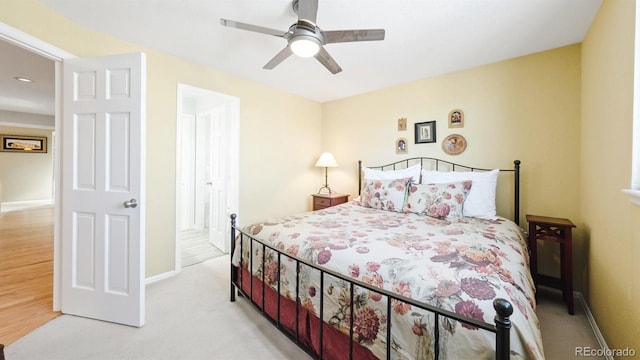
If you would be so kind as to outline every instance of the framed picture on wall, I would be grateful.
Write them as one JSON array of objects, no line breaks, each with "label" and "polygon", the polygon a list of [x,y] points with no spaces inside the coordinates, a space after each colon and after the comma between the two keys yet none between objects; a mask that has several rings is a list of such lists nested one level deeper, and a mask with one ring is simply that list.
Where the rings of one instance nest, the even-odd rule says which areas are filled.
[{"label": "framed picture on wall", "polygon": [[37,136],[9,135],[0,135],[0,140],[1,144],[0,151],[7,152],[36,153],[47,153],[47,137]]},{"label": "framed picture on wall", "polygon": [[415,143],[432,143],[436,142],[436,121],[428,121],[430,122],[415,123]]},{"label": "framed picture on wall", "polygon": [[448,119],[448,127],[451,128],[459,128],[464,127],[464,112],[460,109],[454,109],[449,112]]},{"label": "framed picture on wall", "polygon": [[395,143],[396,154],[407,154],[408,152],[408,144],[406,139],[404,138],[398,138]]},{"label": "framed picture on wall", "polygon": [[407,129],[407,118],[402,118],[398,119],[398,126],[397,124],[398,131],[406,131]]}]

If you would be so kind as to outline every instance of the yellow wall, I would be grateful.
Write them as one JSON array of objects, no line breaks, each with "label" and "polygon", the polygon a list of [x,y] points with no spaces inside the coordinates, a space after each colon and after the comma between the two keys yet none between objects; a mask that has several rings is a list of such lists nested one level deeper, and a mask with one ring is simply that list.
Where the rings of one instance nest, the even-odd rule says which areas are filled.
[{"label": "yellow wall", "polygon": [[36,136],[47,138],[47,153],[34,153],[30,154],[7,152],[0,152],[0,203],[8,202],[52,200],[53,196],[53,156],[51,140],[52,140],[52,131],[47,129],[27,128],[0,125],[0,134],[11,135]]},{"label": "yellow wall", "polygon": [[73,54],[84,57],[143,51],[147,56],[147,163],[146,276],[152,276],[173,270],[175,261],[175,162],[177,83],[182,83],[234,96],[240,98],[240,199],[239,222],[243,224],[270,215],[279,215],[308,210],[310,194],[322,181],[322,172],[313,166],[321,151],[320,129],[321,111],[319,104],[299,97],[183,60],[173,56],[88,30],[73,23],[35,0],[0,0],[0,21]]},{"label": "yellow wall", "polygon": [[[400,136],[408,139],[408,156],[428,156],[442,158],[458,163],[489,168],[511,168],[515,158],[522,161],[520,225],[527,226],[524,215],[528,213],[569,218],[579,223],[580,77],[581,45],[574,45],[438,77],[426,79],[362,95],[323,104],[323,147],[333,152],[341,167],[330,171],[331,185],[336,190],[357,194],[357,160],[361,159],[365,165],[381,165],[407,157],[395,153],[395,140]],[[437,143],[414,144],[414,123],[437,120]],[[468,142],[467,151],[457,156],[446,155],[441,148],[441,141],[452,132],[462,134]],[[541,271],[557,277],[559,271],[558,247],[547,246],[540,249]],[[449,111],[455,108],[463,109],[465,116],[464,128],[448,129],[447,118]],[[581,273],[585,263],[579,229],[575,235],[574,265],[577,273]],[[510,216],[511,197],[502,197],[498,205],[503,214]],[[408,131],[397,131],[397,118],[408,118]],[[576,288],[580,288],[580,276],[576,275]],[[511,186],[501,177],[498,183]]]},{"label": "yellow wall", "polygon": [[588,255],[588,284],[586,292],[591,310],[610,348],[634,348],[637,354],[640,350],[640,286],[638,279],[640,268],[640,210],[630,205],[629,200],[620,190],[630,187],[633,120],[634,41],[636,5],[635,1],[619,0],[605,0],[583,43],[582,63],[583,67],[581,146],[581,174],[582,184],[580,196],[582,207],[582,226],[585,234],[586,251]]}]

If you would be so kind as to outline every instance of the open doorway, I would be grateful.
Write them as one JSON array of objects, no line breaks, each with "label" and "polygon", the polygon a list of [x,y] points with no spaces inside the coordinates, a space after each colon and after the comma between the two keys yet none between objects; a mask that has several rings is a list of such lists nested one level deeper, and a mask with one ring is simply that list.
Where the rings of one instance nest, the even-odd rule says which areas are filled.
[{"label": "open doorway", "polygon": [[[54,190],[54,156],[55,104],[55,62],[4,40],[0,37],[0,95],[0,132],[5,146],[11,142],[23,140],[29,146],[24,146],[25,152],[21,147],[0,152],[0,212],[25,209],[33,207],[53,204]],[[33,149],[31,145],[41,147]]]},{"label": "open doorway", "polygon": [[61,313],[54,311],[53,289],[54,249],[55,145],[55,61],[4,39],[6,35],[4,28],[0,28],[0,77],[7,80],[0,81],[0,134],[19,139],[36,139],[29,143],[41,147],[34,153],[28,153],[32,147],[25,147],[27,154],[19,150],[8,152],[0,152],[0,232],[0,252],[4,256],[0,266],[0,276],[3,280],[0,285],[0,316],[3,320],[0,324],[0,342],[8,345]]},{"label": "open doorway", "polygon": [[176,269],[198,263],[229,252],[228,223],[228,216],[236,206],[238,197],[237,188],[237,149],[239,110],[239,100],[234,97],[179,83],[178,93],[176,172]]}]

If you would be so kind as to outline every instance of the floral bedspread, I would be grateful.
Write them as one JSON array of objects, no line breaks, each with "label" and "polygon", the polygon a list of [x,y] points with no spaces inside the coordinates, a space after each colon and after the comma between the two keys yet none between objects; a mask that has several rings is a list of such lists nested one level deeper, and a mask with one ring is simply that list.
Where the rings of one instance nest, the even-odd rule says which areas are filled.
[{"label": "floral bedspread", "polygon": [[[544,359],[539,323],[535,311],[534,285],[530,275],[524,234],[516,224],[507,219],[489,220],[462,218],[451,221],[411,213],[407,214],[366,208],[352,201],[341,205],[254,224],[245,228],[245,232],[283,251],[372,285],[475,319],[493,324],[495,313],[492,303],[498,297],[509,300],[513,306],[511,338],[511,358]],[[392,300],[391,339],[386,339],[387,325],[387,298],[357,286],[354,297],[354,332],[356,340],[379,357],[385,358],[387,341],[391,341],[391,359],[428,359],[434,355],[433,315],[402,302]],[[495,334],[466,324],[440,317],[440,359],[490,359],[495,357]],[[330,276],[325,278],[324,321],[345,333],[349,334],[350,304],[349,288],[346,282]],[[301,304],[313,314],[319,314],[319,273],[303,265],[300,276]],[[283,257],[281,264],[281,294],[291,299],[295,298],[296,271],[294,262]],[[276,290],[278,264],[275,252],[267,250],[265,257],[265,282]],[[254,245],[253,274],[262,276],[262,249]],[[233,259],[235,266],[239,264],[240,253],[237,245]],[[247,260],[249,250],[248,241],[242,246]],[[243,261],[243,266],[248,267],[248,261]]]}]

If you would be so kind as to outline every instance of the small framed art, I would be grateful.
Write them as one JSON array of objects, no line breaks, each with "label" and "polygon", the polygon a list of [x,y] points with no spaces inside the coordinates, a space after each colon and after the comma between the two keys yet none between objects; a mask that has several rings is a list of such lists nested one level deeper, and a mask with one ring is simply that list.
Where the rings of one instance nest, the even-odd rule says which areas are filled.
[{"label": "small framed art", "polygon": [[398,123],[397,128],[398,126],[398,131],[406,131],[407,129],[407,118],[400,118],[399,120],[398,118]]},{"label": "small framed art", "polygon": [[407,154],[408,152],[408,144],[406,139],[404,138],[398,138],[395,143],[396,153],[397,154]]},{"label": "small framed art", "polygon": [[464,127],[464,112],[460,109],[454,109],[449,112],[448,119],[448,127],[451,128],[459,128]]},{"label": "small framed art", "polygon": [[39,153],[47,153],[47,137],[37,136],[9,135],[0,135],[0,140],[1,144],[0,151],[7,152]]},{"label": "small framed art", "polygon": [[428,121],[430,122],[415,123],[415,143],[432,143],[436,142],[436,121]]}]

